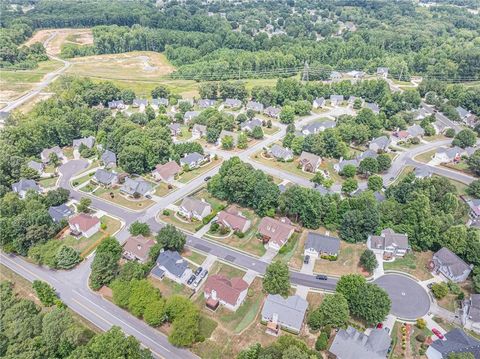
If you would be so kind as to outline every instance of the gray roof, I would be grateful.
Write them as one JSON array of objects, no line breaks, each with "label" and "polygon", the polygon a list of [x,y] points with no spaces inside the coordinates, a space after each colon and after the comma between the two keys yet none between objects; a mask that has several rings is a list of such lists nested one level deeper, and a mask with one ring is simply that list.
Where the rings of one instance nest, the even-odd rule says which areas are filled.
[{"label": "gray roof", "polygon": [[332,79],[336,78],[340,78],[342,77],[341,73],[340,73],[336,71],[332,71],[330,75],[331,80]]},{"label": "gray roof", "polygon": [[389,70],[389,68],[385,67],[378,67],[377,70],[377,74],[381,74],[386,73],[388,74]]},{"label": "gray roof", "polygon": [[241,129],[243,130],[247,130],[251,131],[256,127],[260,127],[262,126],[262,122],[261,120],[257,118],[253,118],[253,119],[246,121],[240,124]]},{"label": "gray roof", "polygon": [[173,132],[177,132],[181,130],[181,125],[178,123],[172,123],[168,125],[169,129]]},{"label": "gray roof", "polygon": [[198,102],[199,107],[204,108],[213,107],[215,105],[216,101],[212,99],[200,99]]},{"label": "gray roof", "polygon": [[340,101],[340,102],[344,100],[344,96],[342,95],[331,95],[330,98],[331,101]]},{"label": "gray roof", "polygon": [[44,167],[43,163],[37,162],[32,160],[27,163],[27,165],[28,167],[40,173],[43,172]]},{"label": "gray roof", "polygon": [[144,180],[140,179],[133,179],[129,177],[127,177],[122,187],[121,186],[121,191],[130,195],[138,194],[142,196],[146,194],[152,189],[152,185],[148,182]]},{"label": "gray roof", "polygon": [[13,183],[12,186],[13,191],[18,193],[22,191],[26,191],[31,190],[38,192],[41,190],[34,180],[28,179],[20,179],[20,181],[16,183]]},{"label": "gray roof", "polygon": [[416,167],[414,171],[415,177],[422,178],[430,177],[432,174],[433,173],[428,166],[422,165],[417,167]]},{"label": "gray roof", "polygon": [[468,335],[461,329],[455,328],[445,334],[445,340],[437,339],[429,346],[441,353],[444,358],[448,357],[449,354],[454,353],[464,353],[471,352],[475,358],[480,358],[480,341]]},{"label": "gray roof", "polygon": [[386,136],[381,136],[376,138],[371,141],[369,147],[373,144],[376,144],[380,149],[385,150],[390,144],[390,138]]},{"label": "gray roof", "polygon": [[46,159],[44,161],[45,163],[49,161],[50,160],[49,157],[51,153],[54,153],[58,156],[56,157],[60,157],[64,156],[63,152],[59,146],[54,146],[54,147],[47,149],[43,149],[41,153],[41,158],[42,158]]},{"label": "gray roof", "polygon": [[322,98],[315,98],[313,101],[313,105],[316,105],[321,107],[322,106],[325,104],[325,100],[324,97],[320,97]]},{"label": "gray roof", "polygon": [[360,161],[366,158],[374,158],[378,157],[378,153],[370,149],[368,149],[357,156],[357,159]]},{"label": "gray roof", "polygon": [[124,104],[123,100],[114,100],[109,102],[108,103],[108,107],[111,109],[115,109],[120,106],[124,106]]},{"label": "gray roof", "polygon": [[342,359],[385,359],[387,355],[391,342],[391,339],[386,330],[374,328],[368,336],[349,326],[346,330],[342,329],[338,331],[328,351]]},{"label": "gray roof", "polygon": [[359,163],[359,160],[357,159],[352,159],[350,160],[341,160],[338,164],[340,172],[341,171],[343,170],[346,165],[352,165],[356,167],[358,167]]},{"label": "gray roof", "polygon": [[322,130],[330,128],[334,128],[336,126],[336,122],[334,121],[324,121],[322,122],[314,122],[306,125],[302,128],[302,132],[309,132],[306,134],[309,134],[316,133]]},{"label": "gray roof", "polygon": [[320,193],[320,194],[325,195],[333,193],[333,191],[327,188],[322,185],[316,185],[314,189]]},{"label": "gray roof", "polygon": [[225,106],[234,108],[239,107],[242,105],[242,101],[241,101],[237,99],[227,98],[224,102],[224,104]]},{"label": "gray roof", "polygon": [[[167,250],[160,253],[156,260],[157,265],[165,268],[169,272],[179,278],[184,274],[185,270],[187,270],[188,266],[187,262],[182,258],[178,252],[169,250]],[[157,275],[159,273],[151,273]]]},{"label": "gray roof", "polygon": [[204,125],[198,124],[194,124],[193,129],[191,130],[201,132],[203,133],[206,133],[207,129],[208,128]]},{"label": "gray roof", "polygon": [[94,175],[95,180],[100,183],[106,185],[108,185],[112,183],[117,176],[115,173],[108,171],[104,169],[97,169]]},{"label": "gray roof", "polygon": [[73,212],[67,205],[63,204],[62,204],[58,206],[53,206],[48,209],[48,212],[54,222],[60,222],[62,219],[67,218],[73,214]]},{"label": "gray roof", "polygon": [[152,99],[151,104],[156,106],[160,106],[160,105],[164,106],[168,106],[169,102],[170,101],[166,98],[158,98],[156,99]]},{"label": "gray roof", "polygon": [[401,249],[408,250],[409,248],[408,236],[405,234],[395,233],[392,229],[388,228],[382,231],[380,236],[371,236],[371,242],[372,248],[383,249],[392,246],[396,248]]},{"label": "gray roof", "polygon": [[201,113],[198,111],[186,111],[184,115],[184,120],[189,120],[194,118],[198,116]]},{"label": "gray roof", "polygon": [[307,238],[305,242],[304,249],[314,248],[317,252],[322,253],[320,252],[333,253],[338,254],[340,247],[340,240],[337,238],[319,234],[312,232],[308,232]]},{"label": "gray roof", "polygon": [[285,159],[291,157],[293,157],[293,153],[290,149],[286,148],[283,147],[277,144],[275,144],[270,148],[269,152],[272,153],[270,154],[276,158]]},{"label": "gray roof", "polygon": [[181,164],[186,164],[190,165],[204,159],[204,156],[197,152],[193,152],[193,153],[186,154],[183,158],[180,159]]},{"label": "gray roof", "polygon": [[380,108],[378,104],[374,103],[365,102],[365,107],[371,110],[375,113],[379,113],[380,112]]},{"label": "gray roof", "polygon": [[456,277],[463,275],[467,271],[471,271],[471,267],[466,263],[459,257],[447,248],[443,247],[433,255],[439,261],[442,266],[448,267],[451,274]]},{"label": "gray roof", "polygon": [[468,116],[470,114],[468,110],[464,109],[464,108],[459,106],[459,107],[456,108],[456,110],[461,119],[463,119],[463,118]]},{"label": "gray roof", "polygon": [[252,101],[248,101],[250,102],[247,102],[246,108],[249,109],[253,110],[257,112],[259,112],[263,111],[264,107],[264,105],[258,102]]},{"label": "gray roof", "polygon": [[407,128],[407,132],[413,137],[422,136],[425,134],[425,130],[420,126],[416,124],[413,125]]},{"label": "gray roof", "polygon": [[280,114],[281,110],[280,108],[276,107],[269,106],[264,110],[264,114],[265,114],[272,117],[278,116]]},{"label": "gray roof", "polygon": [[286,185],[280,184],[278,186],[280,193],[284,193],[287,189]]},{"label": "gray roof", "polygon": [[386,200],[386,197],[382,192],[376,191],[373,193],[375,198],[378,202],[382,202]]},{"label": "gray roof", "polygon": [[305,314],[309,303],[298,295],[290,296],[286,299],[279,295],[273,295],[269,294],[266,299],[262,311],[262,317],[271,318],[275,313],[278,317],[278,321],[286,324],[290,327],[300,330],[302,325]]},{"label": "gray roof", "polygon": [[480,294],[471,294],[470,297],[470,302],[469,306],[468,315],[469,319],[476,323],[480,322]]},{"label": "gray roof", "polygon": [[190,212],[194,212],[200,214],[208,207],[211,207],[209,203],[192,197],[185,197],[182,201],[181,205],[179,206]]},{"label": "gray roof", "polygon": [[95,140],[96,139],[92,136],[73,140],[73,147],[79,147],[83,144],[84,145],[88,148],[90,149],[94,146]]},{"label": "gray roof", "polygon": [[148,104],[148,100],[146,99],[134,99],[133,101],[133,105],[136,106],[147,106]]},{"label": "gray roof", "polygon": [[105,165],[113,163],[114,164],[116,164],[117,158],[116,159],[116,154],[109,150],[105,150],[101,156],[101,160]]},{"label": "gray roof", "polygon": [[436,153],[440,154],[444,154],[443,153],[450,159],[455,159],[457,156],[462,154],[465,150],[457,146],[453,147],[445,148],[444,147],[440,148],[437,149]]}]

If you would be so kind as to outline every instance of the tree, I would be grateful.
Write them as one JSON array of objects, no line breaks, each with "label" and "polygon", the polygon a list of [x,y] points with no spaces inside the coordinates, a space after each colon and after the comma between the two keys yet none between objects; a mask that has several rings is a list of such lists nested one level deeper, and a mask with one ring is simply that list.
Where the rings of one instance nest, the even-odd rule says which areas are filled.
[{"label": "tree", "polygon": [[467,194],[471,196],[476,198],[480,198],[480,180],[477,179],[477,180],[472,181],[468,186],[466,190]]},{"label": "tree", "polygon": [[150,121],[154,120],[156,116],[155,113],[154,109],[149,105],[145,108],[145,114],[148,120],[149,121]]},{"label": "tree", "polygon": [[251,132],[250,134],[252,138],[257,139],[263,139],[264,135],[263,130],[261,126],[255,126]]},{"label": "tree", "polygon": [[62,204],[67,202],[69,198],[70,192],[69,190],[63,188],[59,188],[57,189],[48,191],[45,197],[45,202],[46,206],[50,207],[53,206],[58,206]]},{"label": "tree", "polygon": [[172,331],[168,337],[169,342],[176,346],[185,347],[191,346],[195,342],[199,336],[200,329],[199,328],[199,316],[198,311],[191,310],[183,315],[177,318],[173,322],[173,327]]},{"label": "tree", "polygon": [[454,146],[458,146],[462,148],[470,147],[475,145],[477,136],[475,132],[470,129],[467,128],[460,131],[456,134],[452,142],[453,147]]},{"label": "tree", "polygon": [[373,175],[368,178],[368,189],[375,192],[376,191],[380,191],[383,187],[383,179],[382,177],[377,175]]},{"label": "tree", "polygon": [[308,354],[297,346],[290,346],[284,350],[282,355],[282,359],[308,359],[310,358]]},{"label": "tree", "polygon": [[445,136],[449,138],[453,138],[454,137],[456,133],[454,129],[452,128],[448,128],[445,132]]},{"label": "tree", "polygon": [[473,353],[469,352],[465,352],[461,353],[452,353],[448,354],[448,359],[475,359],[475,357]]},{"label": "tree", "polygon": [[161,325],[165,320],[165,301],[162,299],[152,301],[146,305],[143,315],[144,320],[151,326],[155,327]]},{"label": "tree", "polygon": [[434,283],[431,288],[432,292],[434,295],[436,299],[441,299],[445,297],[448,293],[449,291],[448,286],[447,284],[442,282],[443,283]]},{"label": "tree", "polygon": [[349,321],[349,309],[347,300],[341,293],[336,293],[332,295],[326,295],[319,307],[312,311],[308,318],[308,324],[312,330],[317,330],[327,325],[337,328],[343,327]]},{"label": "tree", "polygon": [[80,255],[79,255],[78,251],[71,247],[70,246],[62,245],[57,252],[56,257],[56,268],[63,269],[70,269],[72,268],[81,261]]},{"label": "tree", "polygon": [[355,175],[357,170],[356,167],[352,164],[348,164],[343,167],[344,168],[340,171],[340,175],[347,178],[353,178]]},{"label": "tree", "polygon": [[369,176],[372,174],[378,173],[379,169],[378,163],[376,159],[371,157],[367,157],[361,161],[358,168],[358,172],[365,175],[365,176]]},{"label": "tree", "polygon": [[326,333],[322,331],[318,337],[315,343],[315,349],[318,351],[322,351],[327,349],[328,343],[328,337]]},{"label": "tree", "polygon": [[38,280],[34,280],[32,286],[35,291],[38,298],[42,303],[44,305],[48,307],[53,306],[58,299],[58,298],[54,289],[47,283],[43,281]]},{"label": "tree", "polygon": [[56,167],[59,165],[60,161],[57,154],[53,152],[49,154],[49,163]]},{"label": "tree", "polygon": [[314,183],[319,185],[323,185],[324,181],[325,181],[325,177],[322,172],[316,172],[314,176],[311,180]]},{"label": "tree", "polygon": [[124,101],[125,103],[126,104],[131,105],[136,97],[136,95],[134,91],[130,89],[125,89],[120,92],[120,99]]},{"label": "tree", "polygon": [[136,236],[140,235],[145,236],[145,237],[150,235],[150,228],[148,224],[137,221],[135,221],[131,225],[130,224],[129,231],[132,236]]},{"label": "tree", "polygon": [[103,285],[109,284],[115,277],[118,271],[118,262],[121,256],[122,248],[118,241],[112,237],[108,237],[102,241],[97,248],[95,256],[91,266],[90,284],[93,289],[96,290],[100,289]]},{"label": "tree", "polygon": [[162,228],[158,233],[156,237],[157,242],[165,249],[177,251],[181,252],[183,249],[186,242],[186,236],[179,230],[175,226],[168,224]]},{"label": "tree", "polygon": [[291,148],[294,154],[296,155],[300,155],[303,149],[304,138],[301,136],[297,136],[292,140],[291,147]]},{"label": "tree", "polygon": [[360,258],[360,264],[364,269],[370,273],[374,273],[372,272],[378,267],[378,263],[375,255],[372,250],[368,249],[366,249],[362,254]]},{"label": "tree", "polygon": [[295,116],[295,111],[293,107],[287,105],[283,107],[281,112],[280,115],[280,122],[284,124],[290,124],[294,122]]},{"label": "tree", "polygon": [[165,98],[169,98],[170,92],[165,86],[161,85],[158,86],[157,86],[151,91],[151,95],[153,99]]},{"label": "tree", "polygon": [[349,194],[353,192],[358,189],[358,181],[353,178],[347,178],[343,183],[341,189],[343,193]]},{"label": "tree", "polygon": [[379,154],[376,159],[378,164],[378,170],[379,172],[383,172],[387,170],[391,167],[391,159],[389,155],[385,153],[381,153],[383,154]]},{"label": "tree", "polygon": [[290,281],[288,267],[286,264],[279,261],[273,262],[267,267],[263,281],[263,286],[264,290],[270,294],[279,294],[285,297],[287,296],[290,290]]},{"label": "tree", "polygon": [[234,140],[232,136],[226,135],[221,139],[222,147],[222,148],[226,150],[230,150],[233,149],[234,145]]},{"label": "tree", "polygon": [[471,156],[467,158],[466,162],[469,168],[472,172],[478,176],[479,174],[480,176],[480,150],[476,150]]},{"label": "tree", "polygon": [[242,132],[238,134],[237,147],[240,149],[246,149],[248,146],[248,140],[247,135],[243,132]]},{"label": "tree", "polygon": [[90,208],[89,207],[91,204],[91,199],[87,197],[82,197],[80,200],[78,205],[77,206],[77,210],[80,212],[86,213],[90,212]]}]

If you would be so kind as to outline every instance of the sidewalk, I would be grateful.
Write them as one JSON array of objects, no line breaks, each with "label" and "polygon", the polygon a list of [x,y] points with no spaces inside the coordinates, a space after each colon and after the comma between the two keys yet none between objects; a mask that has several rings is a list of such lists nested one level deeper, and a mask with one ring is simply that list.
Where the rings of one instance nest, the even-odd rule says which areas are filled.
[{"label": "sidewalk", "polygon": [[251,285],[255,278],[257,277],[258,273],[250,269],[245,273],[244,278],[242,279],[250,285]]},{"label": "sidewalk", "polygon": [[264,255],[261,257],[259,259],[267,263],[271,263],[272,259],[279,253],[276,250],[272,249],[269,247],[267,247],[267,249]]}]

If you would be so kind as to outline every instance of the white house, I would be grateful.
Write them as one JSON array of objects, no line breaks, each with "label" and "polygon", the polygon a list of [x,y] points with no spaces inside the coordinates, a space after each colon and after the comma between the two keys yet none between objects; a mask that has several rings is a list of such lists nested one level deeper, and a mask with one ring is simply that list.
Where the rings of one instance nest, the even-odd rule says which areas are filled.
[{"label": "white house", "polygon": [[200,221],[211,213],[212,211],[210,204],[203,200],[199,200],[192,197],[185,197],[179,207],[178,213],[184,217],[190,220],[195,219]]}]

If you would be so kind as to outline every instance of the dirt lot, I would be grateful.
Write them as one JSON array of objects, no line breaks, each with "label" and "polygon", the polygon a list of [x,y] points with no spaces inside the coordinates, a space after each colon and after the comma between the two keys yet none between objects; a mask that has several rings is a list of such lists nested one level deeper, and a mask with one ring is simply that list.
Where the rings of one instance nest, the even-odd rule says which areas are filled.
[{"label": "dirt lot", "polygon": [[52,33],[56,32],[57,34],[53,40],[48,43],[47,48],[47,52],[53,55],[57,55],[60,54],[62,45],[67,42],[82,45],[88,45],[93,44],[93,35],[91,29],[67,29],[51,29],[41,30],[35,33],[25,44],[25,45],[29,46],[37,42],[44,42]]}]

